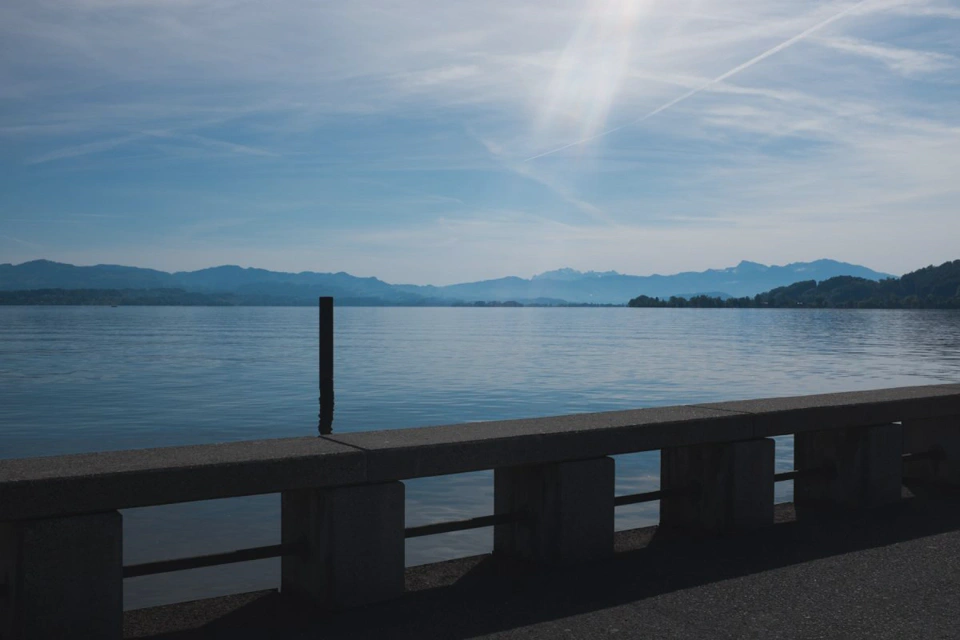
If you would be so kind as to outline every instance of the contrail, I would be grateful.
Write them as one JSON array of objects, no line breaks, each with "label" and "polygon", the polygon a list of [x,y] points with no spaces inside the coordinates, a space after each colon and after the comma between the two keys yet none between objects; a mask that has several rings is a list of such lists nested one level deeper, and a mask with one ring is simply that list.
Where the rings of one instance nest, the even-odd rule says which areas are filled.
[{"label": "contrail", "polygon": [[796,35],[724,73],[677,97],[648,113],[622,125],[541,153],[525,159],[524,162],[532,161],[611,134],[625,128],[642,122],[662,112],[716,84],[725,80],[804,39],[810,35],[840,19],[870,0],[860,0],[859,2],[808,28]]}]

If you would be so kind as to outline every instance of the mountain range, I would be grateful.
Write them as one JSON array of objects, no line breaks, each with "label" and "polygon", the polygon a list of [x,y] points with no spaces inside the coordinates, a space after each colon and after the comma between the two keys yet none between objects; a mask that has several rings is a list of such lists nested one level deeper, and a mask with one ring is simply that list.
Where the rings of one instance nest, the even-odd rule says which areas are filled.
[{"label": "mountain range", "polygon": [[514,276],[445,286],[393,284],[371,277],[358,277],[345,273],[289,273],[234,266],[221,266],[198,270],[169,273],[151,269],[114,265],[77,266],[45,260],[37,260],[16,265],[0,263],[0,291],[51,289],[181,289],[189,292],[234,294],[284,304],[314,303],[318,295],[333,295],[340,304],[445,305],[483,301],[514,301],[526,304],[622,304],[639,295],[658,297],[708,295],[724,298],[749,296],[800,281],[823,280],[838,276],[850,276],[878,280],[894,276],[853,264],[823,259],[774,267],[744,260],[734,267],[668,275],[635,276],[611,271],[583,272],[568,268],[545,272],[528,279]]}]

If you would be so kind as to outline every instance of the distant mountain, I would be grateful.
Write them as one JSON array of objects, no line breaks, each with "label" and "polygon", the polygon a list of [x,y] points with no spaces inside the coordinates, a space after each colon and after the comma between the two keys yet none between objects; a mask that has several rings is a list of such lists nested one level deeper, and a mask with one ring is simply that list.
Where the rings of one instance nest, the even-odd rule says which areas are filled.
[{"label": "distant mountain", "polygon": [[744,261],[735,267],[669,275],[634,276],[614,272],[582,272],[568,268],[543,273],[527,279],[514,276],[491,280],[442,286],[393,285],[376,278],[363,278],[344,273],[288,273],[233,266],[221,266],[189,272],[168,273],[150,269],[112,265],[80,266],[38,260],[17,265],[0,264],[0,290],[65,289],[181,289],[188,292],[211,293],[229,293],[303,303],[320,295],[332,295],[341,299],[363,300],[365,304],[416,305],[451,304],[458,302],[492,301],[534,303],[546,300],[574,303],[621,304],[639,295],[659,297],[681,296],[688,297],[705,293],[722,297],[749,296],[803,280],[824,280],[841,275],[877,280],[891,276],[861,266],[829,260],[773,266]]},{"label": "distant mountain", "polygon": [[359,301],[363,304],[412,305],[435,304],[448,304],[449,301],[431,300],[426,296],[401,290],[375,278],[360,278],[344,273],[325,274],[308,272],[298,273],[287,273],[234,266],[221,266],[189,272],[169,273],[148,269],[110,265],[78,266],[42,260],[38,260],[17,265],[0,264],[0,291],[47,289],[85,289],[96,290],[119,289],[176,289],[201,293],[230,293],[243,295],[245,299],[274,300],[278,303],[301,304],[320,295],[331,295],[343,300]]},{"label": "distant mountain", "polygon": [[755,294],[802,280],[823,280],[842,275],[878,280],[892,276],[862,266],[829,260],[819,260],[809,263],[795,263],[782,266],[770,266],[745,261],[732,268],[664,275],[638,276],[621,274],[614,271],[600,272],[581,272],[571,269],[562,269],[541,274],[529,279],[514,277],[437,287],[403,287],[410,292],[429,290],[429,295],[472,301],[477,300],[526,300],[538,298],[554,298],[576,303],[622,303],[638,295],[662,297],[679,296],[688,297],[705,293],[722,297],[740,297]]},{"label": "distant mountain", "polygon": [[0,290],[22,290],[56,288],[73,289],[136,289],[176,287],[176,280],[172,274],[150,269],[112,265],[99,265],[92,267],[82,267],[45,260],[36,260],[18,265],[0,264]]}]

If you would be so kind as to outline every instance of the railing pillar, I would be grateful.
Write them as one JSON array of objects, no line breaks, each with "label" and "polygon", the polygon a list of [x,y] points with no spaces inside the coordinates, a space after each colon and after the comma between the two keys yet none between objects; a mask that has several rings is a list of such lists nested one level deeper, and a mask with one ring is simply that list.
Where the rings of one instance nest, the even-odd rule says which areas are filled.
[{"label": "railing pillar", "polygon": [[699,533],[720,534],[756,529],[773,524],[774,489],[774,440],[767,438],[747,441],[665,448],[661,454],[661,487],[664,495],[661,501],[660,526],[666,531],[678,533]]},{"label": "railing pillar", "polygon": [[819,471],[815,473],[799,475],[794,484],[795,503],[798,514],[827,510],[877,507],[899,501],[901,497],[903,436],[900,424],[883,425],[796,433],[795,439],[795,466],[800,471]]},{"label": "railing pillar", "polygon": [[284,556],[281,563],[281,589],[283,593],[307,599],[323,609],[338,609],[386,600],[402,595],[404,590],[404,486],[401,482],[361,485],[327,489],[286,491],[282,493],[282,543],[301,543],[306,547],[300,556]]},{"label": "railing pillar", "polygon": [[935,453],[932,457],[905,461],[903,468],[904,480],[916,479],[935,484],[960,486],[960,416],[903,422],[903,453]]},{"label": "railing pillar", "polygon": [[546,566],[573,564],[605,557],[613,554],[614,521],[615,462],[611,457],[526,466],[496,468],[495,473],[495,514],[519,514],[519,521],[495,526],[493,554],[523,560]]},{"label": "railing pillar", "polygon": [[91,638],[119,640],[122,636],[123,595],[122,580],[122,518],[118,511],[102,513],[35,520],[0,523],[0,583],[5,584],[5,593],[0,596],[0,639],[31,640],[42,638]]}]

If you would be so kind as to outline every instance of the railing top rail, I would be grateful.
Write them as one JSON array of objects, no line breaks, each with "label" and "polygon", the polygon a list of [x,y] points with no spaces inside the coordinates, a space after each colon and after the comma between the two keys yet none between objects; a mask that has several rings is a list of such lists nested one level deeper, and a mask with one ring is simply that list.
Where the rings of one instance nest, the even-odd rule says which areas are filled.
[{"label": "railing top rail", "polygon": [[363,432],[329,436],[329,440],[363,449],[367,455],[367,481],[372,482],[465,472],[504,466],[540,463],[657,450],[669,447],[737,441],[823,429],[873,425],[899,421],[960,415],[960,385],[934,385],[865,391],[665,407],[481,423],[483,428],[468,424]]},{"label": "railing top rail", "polygon": [[457,473],[515,465],[539,463],[661,449],[667,447],[751,439],[807,431],[960,415],[960,385],[939,385],[596,413],[407,429],[398,429],[338,435],[121,451],[0,461],[0,521],[36,518],[258,494],[302,488],[334,486]]},{"label": "railing top rail", "polygon": [[290,489],[363,483],[366,477],[364,453],[354,448],[315,437],[295,438],[91,453],[22,459],[0,460],[0,521],[45,517],[267,493]]}]

